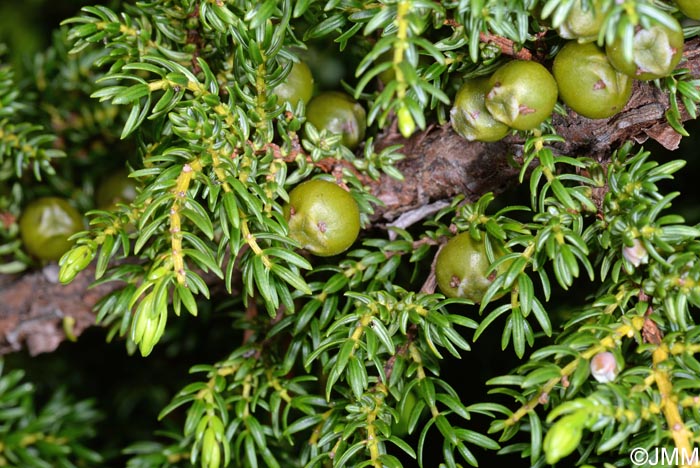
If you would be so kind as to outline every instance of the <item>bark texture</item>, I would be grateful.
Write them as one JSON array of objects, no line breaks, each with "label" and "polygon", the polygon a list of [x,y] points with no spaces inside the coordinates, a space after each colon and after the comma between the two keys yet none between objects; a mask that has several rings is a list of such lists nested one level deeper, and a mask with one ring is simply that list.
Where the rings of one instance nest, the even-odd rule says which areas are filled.
[{"label": "bark texture", "polygon": [[[382,146],[398,143],[404,144],[403,152],[407,157],[397,165],[406,178],[402,182],[384,176],[372,186],[372,192],[386,205],[377,209],[373,219],[376,224],[407,226],[427,216],[446,204],[445,200],[462,193],[470,200],[475,200],[488,191],[499,193],[515,183],[519,170],[514,163],[522,153],[522,142],[513,136],[498,143],[469,143],[447,126],[433,127],[406,140],[394,134],[385,135],[378,143]],[[56,282],[57,268],[54,264],[41,271],[17,276],[0,275],[0,355],[26,347],[31,354],[53,351],[66,337],[66,330],[75,337],[94,322],[93,308],[102,296],[121,286],[117,284],[104,284],[89,290],[95,271],[90,268],[83,272],[68,286]],[[631,100],[622,112],[608,119],[589,120],[571,112],[567,116],[554,115],[553,125],[566,142],[553,147],[558,153],[574,156],[588,156],[603,160],[625,141],[632,140],[640,143],[652,138],[668,149],[676,149],[681,138],[666,122],[664,114],[669,107],[668,97],[651,83],[636,83]],[[687,41],[681,67],[688,68],[693,78],[700,78],[700,38]]]},{"label": "bark texture", "polygon": [[101,298],[121,285],[115,283],[105,284],[90,288],[95,272],[92,266],[80,273],[71,284],[65,285],[58,282],[58,267],[54,262],[41,270],[21,275],[0,275],[0,355],[26,348],[31,355],[54,351],[63,340],[76,337],[95,322],[93,307]]}]

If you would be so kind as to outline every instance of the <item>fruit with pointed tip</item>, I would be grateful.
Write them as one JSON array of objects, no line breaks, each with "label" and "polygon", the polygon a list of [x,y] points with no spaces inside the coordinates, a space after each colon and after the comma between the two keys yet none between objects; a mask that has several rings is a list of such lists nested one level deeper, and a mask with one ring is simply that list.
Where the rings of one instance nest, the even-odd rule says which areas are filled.
[{"label": "fruit with pointed tip", "polygon": [[550,116],[557,101],[558,91],[557,85],[551,73],[542,65],[533,61],[515,60],[507,63],[494,72],[489,81],[489,89],[485,98],[485,106],[495,119],[513,128],[520,130],[528,130],[536,128]]},{"label": "fruit with pointed tip", "polygon": [[656,13],[664,18],[663,23],[655,19],[650,19],[650,25],[646,28],[639,27],[635,32],[632,39],[632,53],[630,57],[625,57],[623,39],[620,35],[610,44],[606,48],[606,53],[612,65],[618,70],[633,78],[645,81],[668,76],[677,66],[682,56],[684,40],[682,28],[675,18],[663,12]]},{"label": "fruit with pointed tip", "polygon": [[450,112],[450,121],[453,128],[456,132],[469,141],[478,141],[489,142],[498,141],[508,134],[510,128],[505,124],[495,119],[485,106],[485,96],[489,88],[489,78],[482,77],[465,81],[456,94],[453,107]]}]

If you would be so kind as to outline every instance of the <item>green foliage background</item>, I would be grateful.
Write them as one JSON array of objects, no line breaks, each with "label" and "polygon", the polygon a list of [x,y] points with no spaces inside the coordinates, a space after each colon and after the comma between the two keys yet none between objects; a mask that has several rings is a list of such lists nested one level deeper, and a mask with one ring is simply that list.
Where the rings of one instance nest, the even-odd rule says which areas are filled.
[{"label": "green foliage background", "polygon": [[[191,463],[214,467],[229,449],[235,466],[302,466],[328,466],[331,447],[348,466],[415,466],[415,451],[425,466],[466,464],[478,459],[481,466],[507,462],[544,466],[543,438],[567,415],[589,414],[580,462],[622,466],[631,447],[672,445],[662,413],[645,410],[660,403],[658,391],[643,382],[650,374],[652,349],[640,339],[640,319],[650,303],[669,342],[685,345],[668,368],[679,396],[689,397],[700,384],[695,357],[697,288],[679,291],[662,281],[681,273],[696,278],[700,211],[696,196],[698,129],[693,123],[680,151],[670,154],[650,144],[651,157],[630,146],[620,151],[609,172],[618,176],[620,190],[612,196],[609,224],[591,222],[586,190],[597,185],[595,161],[558,158],[537,145],[557,140],[544,124],[544,134],[526,134],[526,156],[540,161],[533,180],[492,201],[487,196],[474,206],[455,203],[430,222],[401,233],[394,243],[373,232],[347,257],[305,276],[308,263],[281,234],[275,206],[291,185],[318,172],[312,163],[276,167],[271,154],[238,146],[250,167],[226,167],[236,200],[213,197],[216,161],[197,159],[209,172],[191,193],[202,205],[187,212],[195,250],[186,261],[228,279],[224,257],[213,240],[222,235],[235,239],[235,202],[250,211],[274,213],[269,218],[247,218],[276,269],[268,267],[253,247],[244,255],[243,282],[255,293],[260,315],[250,324],[241,298],[201,300],[207,290],[190,274],[189,286],[203,294],[194,299],[159,254],[169,248],[164,211],[142,223],[143,207],[93,215],[94,233],[84,236],[62,267],[68,278],[96,255],[101,275],[130,279],[132,288],[117,294],[98,311],[105,329],[95,329],[51,355],[31,358],[21,353],[7,357],[0,388],[3,447],[31,445],[22,435],[49,434],[37,449],[13,455],[29,466],[187,466]],[[147,29],[148,20],[134,15],[127,21],[98,8],[79,14],[77,2],[31,2],[0,8],[0,40],[8,44],[4,62],[13,64],[14,80],[33,92],[25,101],[42,103],[38,108],[17,108],[26,120],[46,125],[25,130],[35,145],[22,163],[44,183],[23,187],[7,174],[16,169],[5,165],[4,209],[17,210],[26,200],[51,192],[71,198],[83,211],[94,209],[93,191],[103,177],[128,162],[155,196],[139,202],[166,206],[173,198],[158,199],[158,191],[180,186],[183,163],[196,151],[224,154],[232,148],[215,138],[214,126],[249,127],[231,139],[240,142],[250,137],[258,149],[274,139],[287,152],[301,121],[269,118],[281,115],[273,102],[255,99],[265,95],[250,64],[230,64],[245,70],[246,80],[235,81],[233,69],[208,70],[203,59],[195,81],[179,63],[188,62],[190,50],[164,47],[148,60],[138,60],[145,37],[107,57],[101,45],[109,32],[117,45],[124,39],[103,23],[118,22]],[[489,293],[516,286],[513,303],[495,302],[482,310],[432,295],[411,294],[429,266],[433,246],[451,235],[450,225],[494,240],[508,240],[515,266]],[[410,113],[413,125],[424,126],[424,113],[445,120],[448,95],[460,81],[453,76],[484,73],[498,63],[495,51],[470,48],[454,53],[445,40],[451,67],[422,68],[411,89],[400,83],[370,108],[375,122],[384,123],[392,111]],[[208,59],[226,61],[221,37],[235,36],[238,54],[255,63],[266,63],[255,43],[274,49],[274,30],[252,16],[233,19],[209,1],[208,26],[192,25],[209,34]],[[370,42],[349,40],[361,30],[337,15],[303,33],[320,41],[338,27],[347,34],[347,55],[357,57],[343,76],[370,96],[370,78],[383,70],[378,58],[387,50]],[[363,158],[355,158],[331,136],[309,130],[305,148],[314,160],[332,156],[371,176],[394,173],[395,149],[377,155],[369,144]],[[520,10],[534,2],[489,2],[514,10],[508,21],[473,7],[480,2],[447,2],[478,32],[481,27],[526,42]],[[624,357],[626,368],[618,382],[598,387],[588,376],[588,352],[609,349]],[[419,406],[432,407],[433,416],[418,421],[414,435],[391,437],[391,421],[409,390],[420,394]],[[659,229],[644,239],[653,258],[647,271],[636,271],[619,255],[629,230]],[[121,244],[135,243],[152,263],[143,272],[126,267],[106,268]],[[161,304],[169,295],[184,313],[170,319],[162,334],[145,332],[134,340],[131,310],[150,321],[144,330],[173,311]],[[5,272],[19,271],[33,264],[10,233],[2,252]],[[549,402],[508,428],[504,421],[554,379]],[[397,354],[411,357],[392,372],[387,391],[366,368]],[[378,8],[355,24],[394,37],[389,18]],[[372,200],[352,170],[342,174],[368,217]],[[246,374],[257,382],[261,406],[249,413]],[[417,64],[416,50],[428,58],[439,54],[428,41],[418,43],[405,59]],[[549,228],[565,232],[569,241],[547,250],[545,234]],[[685,218],[660,218],[669,192],[681,191],[672,210]],[[625,2],[652,17],[656,8],[671,9],[665,2]],[[96,61],[113,68],[107,84],[96,88]],[[684,420],[697,435],[698,406],[684,406]],[[181,44],[181,31],[169,30],[163,21],[161,43]],[[154,316],[135,302],[150,283]],[[576,359],[570,387],[558,387],[564,369]],[[159,21],[162,4],[145,2],[138,5]],[[536,214],[506,210],[531,198]],[[277,61],[264,75],[273,82],[286,72]],[[365,341],[357,349],[349,338],[358,322]],[[408,22],[418,29],[431,4],[414,1],[426,8]],[[218,83],[224,81],[238,94],[226,103]],[[262,188],[256,191],[242,185],[246,169]],[[278,307],[293,309],[297,311],[270,325]],[[259,2],[257,15],[274,14],[273,2]],[[591,170],[591,178],[571,177],[573,165]],[[654,300],[648,304],[635,295],[640,283]],[[245,23],[237,35],[226,30],[226,21]],[[318,386],[303,373],[310,368],[323,376]],[[398,251],[395,262],[378,253],[381,247]],[[41,415],[62,414],[55,406],[72,416],[54,422]],[[324,436],[315,448],[309,443],[314,428]],[[56,21],[81,16],[56,33]],[[331,2],[342,11],[354,8],[353,2]],[[75,60],[69,53],[70,42],[82,51]],[[611,407],[626,408],[635,416],[607,411]],[[171,129],[158,118],[171,111]],[[668,92],[676,83],[673,78],[659,84]],[[356,67],[365,72],[366,80],[351,77]],[[162,87],[152,94],[148,84],[160,80]],[[538,248],[530,257],[521,254],[537,242]],[[107,1],[107,6],[117,12],[125,5]],[[137,238],[124,227],[137,222]],[[366,435],[376,420],[377,439]],[[175,12],[173,18],[187,24],[191,19]],[[289,421],[275,419],[291,407]],[[262,354],[263,368],[249,364]],[[417,238],[429,240],[412,253]],[[478,57],[477,65],[454,65]],[[625,184],[640,184],[630,196]],[[410,323],[422,333],[414,341]],[[35,386],[23,385],[22,371]],[[567,324],[567,333],[551,333]],[[368,448],[376,441],[379,455]],[[338,440],[338,427],[348,431]],[[66,153],[57,165],[48,163]]]}]

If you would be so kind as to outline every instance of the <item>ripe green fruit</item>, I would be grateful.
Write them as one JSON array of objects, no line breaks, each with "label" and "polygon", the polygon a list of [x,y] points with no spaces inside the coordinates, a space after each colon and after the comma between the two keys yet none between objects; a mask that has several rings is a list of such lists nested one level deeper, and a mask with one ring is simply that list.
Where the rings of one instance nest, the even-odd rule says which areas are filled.
[{"label": "ripe green fruit", "polygon": [[364,138],[366,127],[366,114],[364,109],[359,103],[346,93],[335,91],[328,91],[315,96],[309,103],[306,110],[306,119],[318,129],[325,129],[333,133],[342,135],[342,144],[354,150]]},{"label": "ripe green fruit", "polygon": [[586,10],[582,0],[577,0],[573,4],[566,17],[562,23],[557,27],[557,31],[562,38],[569,39],[576,39],[580,41],[592,41],[596,39],[603,23],[605,16],[601,0],[591,0],[588,4]]},{"label": "ripe green fruit", "polygon": [[66,200],[56,197],[44,197],[32,201],[25,207],[19,220],[20,235],[27,252],[41,260],[58,260],[73,244],[67,239],[84,228],[82,215]]},{"label": "ripe green fruit", "polygon": [[305,104],[309,102],[313,93],[314,79],[308,66],[303,62],[295,62],[285,80],[274,88],[272,92],[278,97],[278,102],[289,102],[293,107],[297,105],[300,100]]},{"label": "ripe green fruit", "polygon": [[557,99],[558,91],[556,82],[550,72],[543,65],[532,61],[516,60],[507,63],[498,69],[491,77],[489,81],[490,88],[485,97],[485,105],[494,118],[513,128],[520,130],[529,130],[537,127],[552,114]]},{"label": "ripe green fruit", "polygon": [[[508,262],[499,266],[495,272],[487,274],[490,264],[487,254],[484,241],[474,240],[468,232],[464,232],[450,239],[440,251],[437,257],[435,269],[437,282],[440,289],[447,297],[464,298],[468,299],[475,303],[479,303],[496,276],[505,272],[508,267]],[[495,248],[494,254],[497,258],[503,254],[500,248]]]},{"label": "ripe green fruit", "polygon": [[572,41],[565,45],[555,57],[553,65],[553,73],[559,89],[559,94],[563,102],[580,115],[593,119],[607,118],[619,112],[625,105],[631,96],[633,79],[624,74],[619,72],[610,64],[605,53],[593,43],[578,43]]},{"label": "ripe green fruit", "polygon": [[100,209],[109,210],[115,208],[117,203],[128,203],[134,200],[136,196],[136,185],[134,180],[128,177],[128,172],[124,170],[119,170],[106,177],[97,188],[95,195],[96,206]]},{"label": "ripe green fruit", "polygon": [[[664,15],[667,23],[662,23],[654,21],[648,29],[638,29],[633,36],[633,48],[631,60],[624,56],[622,37],[617,37],[614,42],[606,47],[606,52],[610,61],[615,68],[631,77],[640,80],[651,80],[669,75],[675,68],[681,59],[684,41],[682,29],[677,20],[666,13],[658,12],[657,15]],[[666,26],[673,23],[673,27]]]},{"label": "ripe green fruit", "polygon": [[691,19],[700,20],[700,2],[697,0],[675,0],[675,2],[680,11],[686,16]]},{"label": "ripe green fruit", "polygon": [[489,88],[489,82],[487,78],[476,78],[465,82],[458,91],[450,115],[451,124],[456,132],[469,141],[479,141],[490,142],[497,141],[506,136],[510,129],[507,125],[495,119],[485,106],[485,95]]},{"label": "ripe green fruit", "polygon": [[358,205],[349,193],[332,182],[316,179],[301,183],[290,192],[290,201],[284,208],[284,214],[289,226],[289,236],[296,241],[305,249],[318,256],[329,256],[336,255],[346,250],[351,246],[358,236],[360,228],[360,215]]}]

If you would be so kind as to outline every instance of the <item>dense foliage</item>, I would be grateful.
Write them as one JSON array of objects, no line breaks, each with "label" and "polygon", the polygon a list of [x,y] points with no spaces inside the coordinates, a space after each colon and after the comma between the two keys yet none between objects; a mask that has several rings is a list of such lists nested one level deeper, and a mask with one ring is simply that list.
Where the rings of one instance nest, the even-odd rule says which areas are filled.
[{"label": "dense foliage", "polygon": [[[700,333],[694,312],[700,304],[700,229],[669,210],[678,192],[663,193],[664,183],[685,166],[684,160],[660,161],[630,140],[601,159],[587,154],[561,154],[550,113],[567,114],[566,104],[555,100],[557,82],[549,74],[552,60],[569,40],[595,43],[595,60],[624,64],[605,72],[649,81],[671,99],[665,119],[684,136],[683,118],[696,118],[700,82],[683,67],[676,41],[690,39],[700,31],[683,4],[659,0],[532,0],[228,1],[160,0],[85,6],[56,29],[51,46],[34,57],[22,76],[8,58],[0,68],[0,273],[18,273],[43,264],[22,242],[19,220],[25,206],[43,196],[63,197],[87,216],[86,229],[72,237],[75,245],[60,258],[60,281],[69,283],[92,262],[96,265],[96,282],[121,285],[96,306],[97,322],[146,364],[184,314],[225,316],[231,337],[226,356],[193,366],[191,379],[160,412],[161,419],[178,421],[180,427],[124,449],[130,467],[182,466],[377,467],[478,465],[477,452],[520,453],[532,467],[551,464],[633,466],[632,449],[675,448],[690,453],[700,434],[698,404]],[[502,203],[490,192],[473,203],[459,195],[438,212],[408,228],[382,227],[373,215],[382,205],[370,188],[380,177],[411,178],[400,172],[401,145],[380,145],[385,134],[397,131],[407,138],[434,125],[448,125],[457,91],[478,78],[479,95],[466,99],[498,125],[497,135],[521,143],[520,178],[530,198],[521,204]],[[0,378],[0,460],[15,466],[82,466],[100,463],[99,456],[81,445],[97,419],[88,407],[76,409],[61,395],[36,411],[30,387],[17,386],[22,374],[16,371]],[[343,206],[359,209],[361,233],[330,252],[303,244],[289,207],[291,189],[313,178],[344,191]],[[491,393],[481,401],[466,401],[442,373],[447,361],[469,359],[472,342],[496,329],[504,352],[526,360],[506,375],[490,377]],[[315,127],[306,112],[309,92],[279,100],[276,92],[299,61],[309,64],[313,76],[293,80],[316,84],[316,91],[341,91],[352,111],[338,127]],[[458,234],[480,256],[474,264],[489,265],[476,287],[452,273],[443,292],[436,286],[436,256]],[[562,320],[553,317],[552,296],[592,283],[592,294]],[[132,182],[127,191],[94,199],[109,174],[126,169]],[[340,81],[321,78],[331,65],[317,60],[330,47],[351,70]],[[596,15],[594,33],[573,23],[573,15]],[[535,96],[519,75],[551,88],[548,96]],[[472,424],[475,416],[492,420],[487,432]],[[618,95],[604,112],[621,107]],[[313,227],[327,234],[325,221]]]}]

